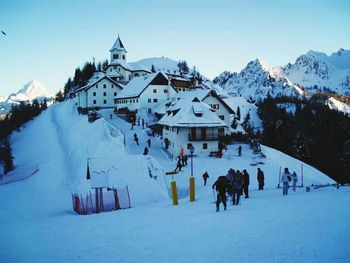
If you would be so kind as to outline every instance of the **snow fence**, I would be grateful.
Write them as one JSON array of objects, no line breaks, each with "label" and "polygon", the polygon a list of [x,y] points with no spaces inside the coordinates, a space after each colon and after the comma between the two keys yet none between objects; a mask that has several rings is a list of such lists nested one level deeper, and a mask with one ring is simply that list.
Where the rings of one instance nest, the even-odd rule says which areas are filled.
[{"label": "snow fence", "polygon": [[99,210],[97,209],[95,201],[96,199],[95,193],[88,192],[84,197],[82,194],[74,193],[72,195],[72,201],[73,209],[77,214],[82,215],[86,215],[94,213],[103,212],[107,212],[115,210],[131,208],[131,204],[129,192],[127,185],[126,188],[115,189],[117,188],[108,189],[108,191],[98,193],[99,206]]}]

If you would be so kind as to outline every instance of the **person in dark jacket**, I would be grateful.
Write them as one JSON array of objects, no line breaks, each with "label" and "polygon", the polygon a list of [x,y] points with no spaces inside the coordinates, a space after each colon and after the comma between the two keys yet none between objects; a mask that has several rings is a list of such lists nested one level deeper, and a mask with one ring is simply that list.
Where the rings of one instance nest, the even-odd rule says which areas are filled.
[{"label": "person in dark jacket", "polygon": [[204,186],[206,186],[207,181],[209,177],[209,175],[207,171],[202,175],[204,182]]},{"label": "person in dark jacket", "polygon": [[146,145],[144,149],[143,155],[148,155],[148,151],[149,151]]},{"label": "person in dark jacket", "polygon": [[134,133],[134,141],[135,141],[138,146],[139,144],[139,140],[136,133]]},{"label": "person in dark jacket", "polygon": [[245,198],[249,198],[249,182],[250,184],[249,179],[249,175],[246,169],[244,169],[243,172],[243,188],[245,196]]},{"label": "person in dark jacket", "polygon": [[182,157],[180,154],[177,158],[177,165],[174,171],[177,171],[178,168],[180,172],[183,166],[182,165]]},{"label": "person in dark jacket", "polygon": [[263,190],[264,186],[264,175],[263,171],[259,168],[257,168],[258,172],[257,173],[257,178],[259,185],[259,190]]},{"label": "person in dark jacket", "polygon": [[225,176],[219,176],[215,183],[212,186],[213,190],[215,187],[217,194],[216,207],[216,211],[219,212],[220,201],[221,203],[222,201],[224,208],[225,211],[227,207],[226,198],[226,193],[229,187],[228,181],[227,180]]},{"label": "person in dark jacket", "polygon": [[242,191],[243,179],[241,174],[240,171],[236,170],[236,174],[235,174],[231,183],[232,200],[232,204],[234,205],[238,205],[239,203],[241,192]]}]

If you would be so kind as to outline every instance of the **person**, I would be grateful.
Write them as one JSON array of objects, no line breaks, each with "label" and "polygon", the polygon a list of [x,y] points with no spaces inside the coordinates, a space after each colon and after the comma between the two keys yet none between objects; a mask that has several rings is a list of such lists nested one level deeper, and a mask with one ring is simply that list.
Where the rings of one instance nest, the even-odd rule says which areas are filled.
[{"label": "person", "polygon": [[134,141],[135,141],[138,146],[139,144],[139,140],[136,133],[134,133]]},{"label": "person", "polygon": [[207,181],[209,177],[209,175],[207,171],[202,175],[204,182],[204,186],[206,186]]},{"label": "person", "polygon": [[241,156],[242,151],[242,147],[240,144],[239,147],[237,149],[238,156]]},{"label": "person", "polygon": [[227,207],[226,198],[226,193],[229,187],[228,181],[227,180],[225,176],[219,176],[215,183],[212,185],[212,189],[216,188],[215,189],[217,193],[216,208],[216,212],[219,212],[220,201],[221,203],[222,201],[224,208],[225,211]]},{"label": "person", "polygon": [[187,166],[188,160],[188,156],[186,153],[183,157],[184,166]]},{"label": "person", "polygon": [[177,158],[177,165],[174,171],[177,171],[178,168],[180,172],[182,168],[182,158],[180,154]]},{"label": "person", "polygon": [[264,175],[263,171],[259,168],[257,168],[258,172],[257,173],[257,178],[259,186],[258,190],[259,188],[259,190],[263,190],[264,186]]},{"label": "person", "polygon": [[297,175],[295,171],[294,170],[291,176],[292,184],[293,189],[292,187],[292,189],[295,193],[296,190],[296,184],[298,180]]},{"label": "person", "polygon": [[283,169],[285,170],[284,171],[281,178],[281,182],[283,183],[283,195],[288,195],[288,192],[289,182],[291,179],[290,173],[287,167]]},{"label": "person", "polygon": [[241,190],[243,184],[242,179],[242,177],[240,171],[236,170],[235,176],[234,176],[231,184],[232,200],[232,204],[234,205],[238,205],[240,200]]},{"label": "person", "polygon": [[151,140],[149,138],[147,141],[148,148],[150,148],[151,144]]},{"label": "person", "polygon": [[145,123],[143,117],[142,119],[142,129],[144,129],[144,125]]},{"label": "person", "polygon": [[143,155],[147,155],[149,150],[148,149],[146,145],[144,149]]},{"label": "person", "polygon": [[245,198],[249,198],[249,175],[246,169],[244,169],[243,172],[243,188],[245,196]]},{"label": "person", "polygon": [[227,181],[228,179],[228,181],[230,185],[232,181],[235,174],[235,170],[231,168],[227,171],[229,172],[226,174]]},{"label": "person", "polygon": [[113,117],[112,112],[110,115],[110,119],[114,118]]}]

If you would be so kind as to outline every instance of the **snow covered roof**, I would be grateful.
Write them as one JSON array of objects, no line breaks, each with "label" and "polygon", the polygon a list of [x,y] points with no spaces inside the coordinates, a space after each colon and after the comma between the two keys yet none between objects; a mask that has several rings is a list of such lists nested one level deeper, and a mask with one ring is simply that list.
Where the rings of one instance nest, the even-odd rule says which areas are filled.
[{"label": "snow covered roof", "polygon": [[173,100],[169,102],[163,103],[157,106],[153,111],[159,114],[164,114],[168,111],[170,110],[171,111],[183,108],[186,105],[191,103],[191,102],[194,98],[198,98],[202,102],[206,97],[211,96],[213,96],[217,98],[228,110],[233,115],[234,111],[230,105],[223,99],[213,90],[203,89],[205,90],[196,90],[185,92],[181,92],[177,93]]},{"label": "snow covered roof", "polygon": [[115,50],[118,51],[122,51],[127,52],[125,48],[124,47],[124,46],[121,41],[119,35],[118,36],[118,37],[114,44],[110,50],[111,52]]},{"label": "snow covered roof", "polygon": [[100,72],[95,72],[92,77],[91,77],[86,85],[76,90],[76,92],[78,92],[82,90],[87,90],[99,82],[103,79],[107,79],[118,86],[122,89],[124,88],[124,85],[118,83],[105,74],[106,73]]},{"label": "snow covered roof", "polygon": [[226,123],[222,120],[212,111],[208,105],[202,102],[198,98],[194,98],[190,103],[183,103],[183,107],[172,111],[169,111],[168,114],[164,115],[158,123],[158,124],[167,126],[176,127],[227,127]]},{"label": "snow covered roof", "polygon": [[167,81],[167,77],[164,73],[160,72],[156,73],[150,74],[144,76],[138,77],[133,78],[124,88],[118,95],[116,98],[118,99],[123,98],[138,97],[152,82],[156,77],[164,78],[165,81]]}]

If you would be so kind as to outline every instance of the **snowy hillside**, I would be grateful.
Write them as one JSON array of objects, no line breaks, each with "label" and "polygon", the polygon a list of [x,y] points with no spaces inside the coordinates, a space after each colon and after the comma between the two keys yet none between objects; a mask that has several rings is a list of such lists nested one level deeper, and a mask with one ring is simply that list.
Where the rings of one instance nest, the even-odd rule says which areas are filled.
[{"label": "snowy hillside", "polygon": [[[71,101],[53,105],[11,137],[17,170],[36,165],[40,170],[28,179],[4,185],[0,183],[0,199],[1,222],[0,249],[2,262],[47,262],[48,258],[53,262],[99,262],[104,261],[129,262],[231,262],[233,245],[235,260],[242,262],[293,262],[302,260],[310,262],[346,262],[350,250],[348,245],[350,228],[347,222],[350,215],[350,210],[346,208],[349,195],[349,188],[313,190],[309,194],[302,188],[283,197],[280,189],[276,189],[280,167],[288,167],[299,174],[298,184],[301,184],[301,162],[276,150],[262,146],[265,157],[254,154],[247,144],[242,144],[242,157],[236,155],[237,144],[230,145],[222,158],[193,157],[193,168],[196,181],[196,202],[188,202],[188,180],[191,169],[189,164],[174,177],[177,183],[180,198],[178,206],[174,207],[167,193],[172,176],[163,176],[164,172],[173,170],[177,160],[171,160],[162,148],[161,138],[148,136],[145,129],[139,126],[130,129],[130,124],[114,116],[110,119],[111,110],[101,110],[102,118],[92,123],[88,123],[86,116],[78,115],[73,101]],[[88,158],[91,166],[91,173],[108,173],[111,183],[118,186],[128,184],[133,208],[86,216],[78,216],[72,210],[71,191],[83,193],[92,187],[86,179],[86,165]],[[250,198],[241,200],[240,206],[229,205],[227,210],[216,213],[213,201],[215,194],[211,186],[218,176],[226,174],[229,168],[246,169],[250,175]],[[303,164],[303,185],[333,183],[329,178],[309,165]],[[261,167],[265,173],[265,191],[257,191],[256,168]],[[151,140],[150,155],[143,157],[142,153],[147,139]],[[207,186],[203,186],[202,175],[207,170],[210,176]],[[134,132],[139,136],[140,146],[133,141]],[[158,177],[150,178],[150,172]]]},{"label": "snowy hillside", "polygon": [[336,93],[342,95],[350,95],[350,51],[341,49],[337,52],[333,53],[329,56],[321,52],[309,51],[307,54],[299,56],[294,64],[290,63],[282,67],[269,67],[267,63],[256,60],[249,62],[245,68],[239,73],[224,72],[214,79],[214,82],[224,88],[231,94],[253,100],[259,100],[265,97],[269,94],[274,97],[286,95],[291,96],[297,96],[310,94],[318,92]]},{"label": "snowy hillside", "polygon": [[140,68],[138,67],[144,68],[150,71],[152,70],[152,65],[156,71],[162,71],[170,73],[174,73],[174,71],[177,75],[179,72],[178,65],[177,67],[178,62],[169,58],[165,57],[157,57],[153,58],[147,58],[137,61],[130,63],[129,64],[133,67]]},{"label": "snowy hillside", "polygon": [[42,102],[45,98],[48,102],[52,101],[53,97],[43,84],[42,84],[38,81],[34,80],[29,82],[22,88],[16,93],[14,93],[10,94],[6,100],[4,99],[5,100],[0,99],[0,114],[4,114],[8,113],[11,109],[12,105],[17,105],[21,102],[31,102],[36,99],[40,102]]}]

